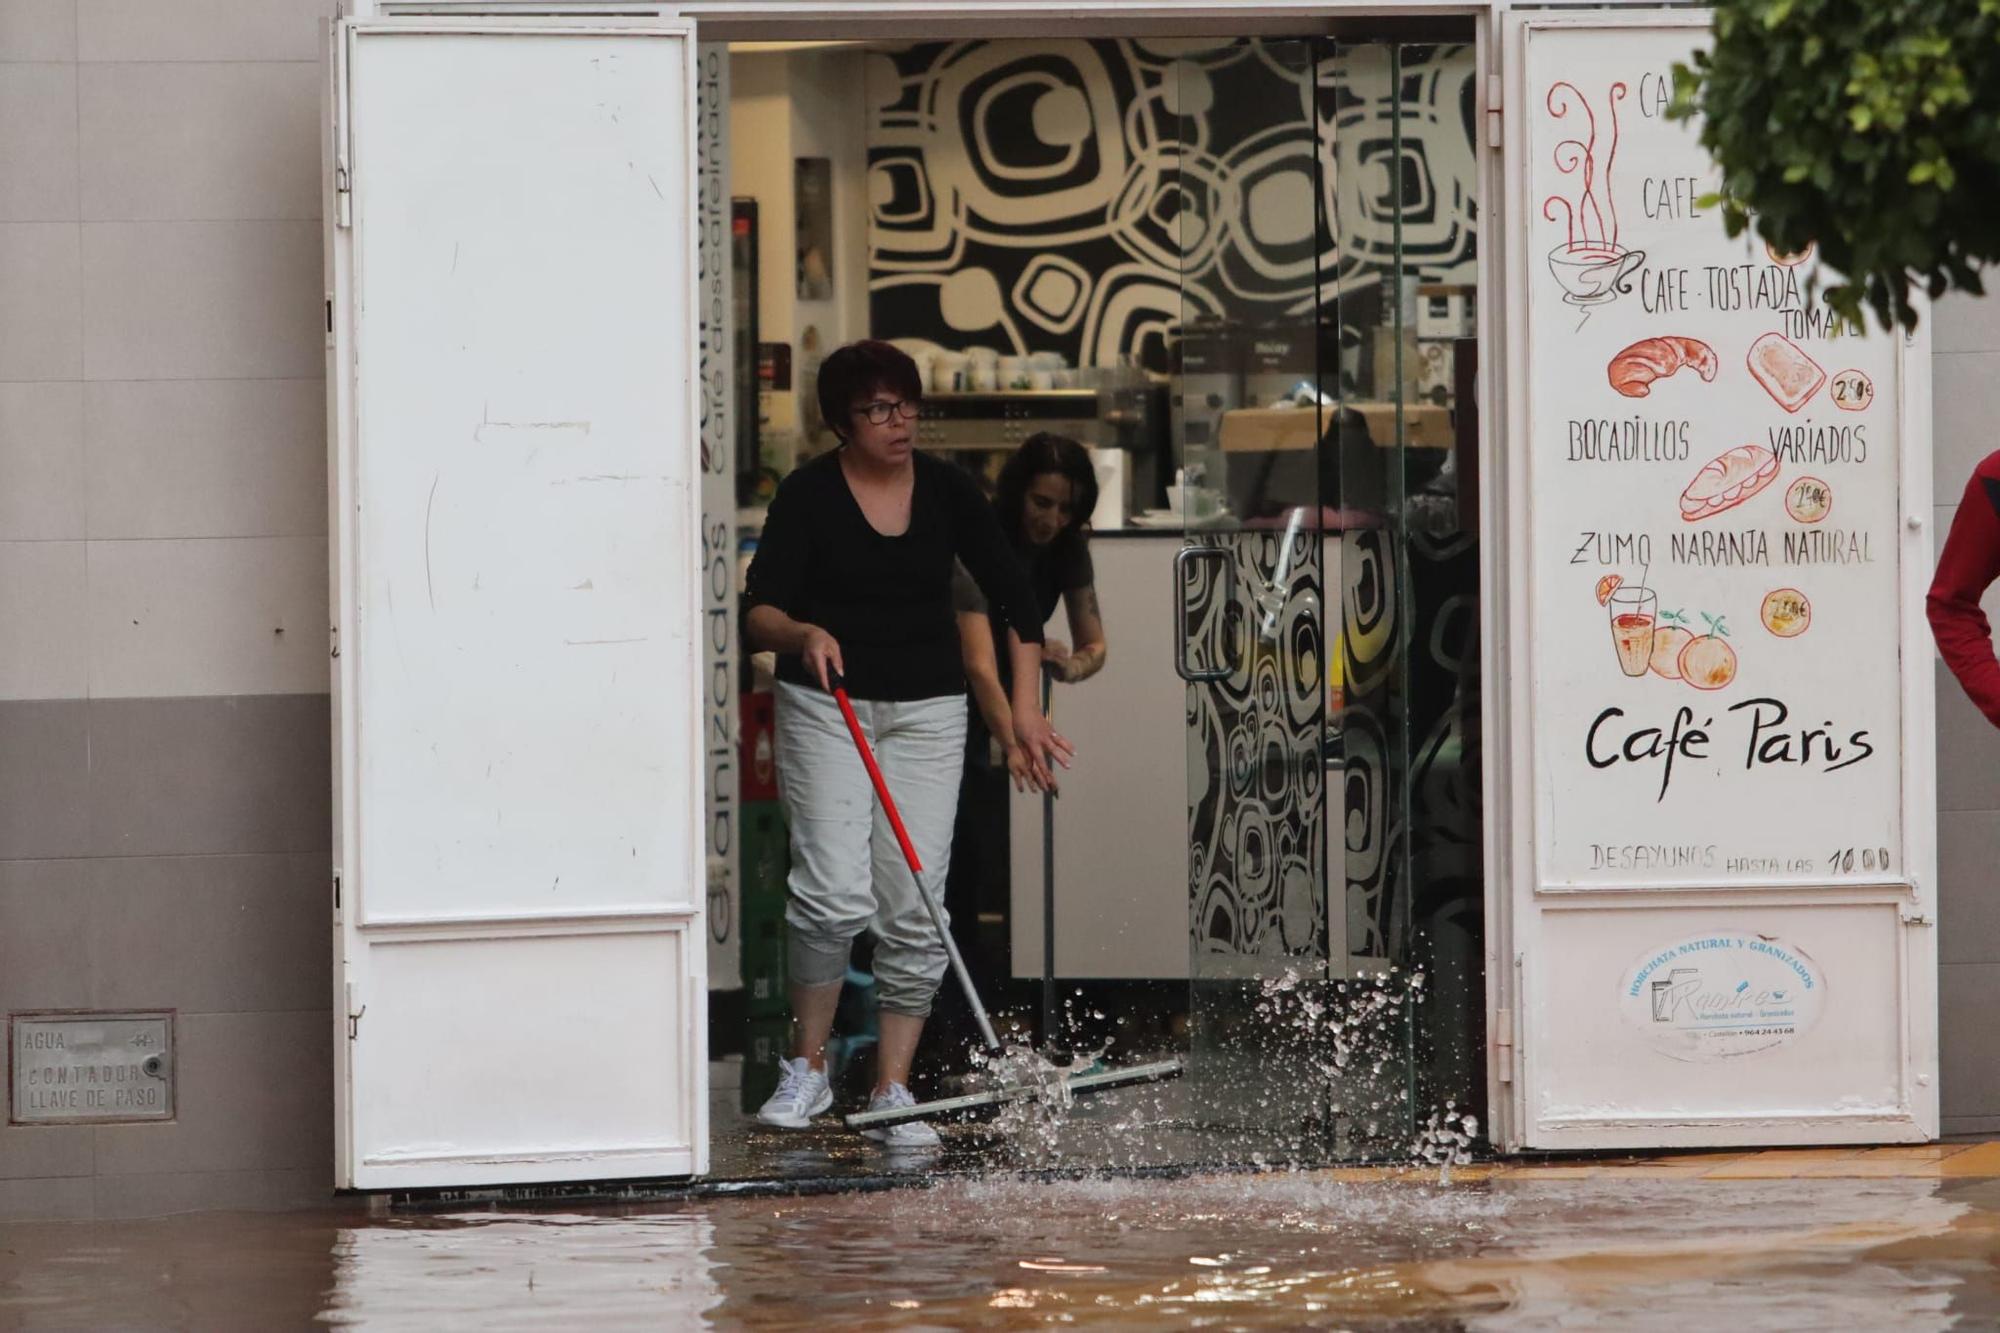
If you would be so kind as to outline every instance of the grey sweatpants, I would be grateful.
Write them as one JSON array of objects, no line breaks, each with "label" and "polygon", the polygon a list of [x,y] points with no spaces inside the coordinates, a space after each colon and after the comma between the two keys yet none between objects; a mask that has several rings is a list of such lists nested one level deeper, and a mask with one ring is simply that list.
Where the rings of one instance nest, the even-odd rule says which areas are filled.
[{"label": "grey sweatpants", "polygon": [[[925,1018],[947,965],[947,955],[833,697],[817,689],[778,682],[775,720],[779,792],[789,824],[792,859],[788,912],[790,981],[805,986],[831,985],[844,978],[853,939],[867,928],[877,937],[874,964],[880,1006],[885,1011]],[[963,694],[913,701],[852,701],[941,909],[963,764],[967,717]]]}]

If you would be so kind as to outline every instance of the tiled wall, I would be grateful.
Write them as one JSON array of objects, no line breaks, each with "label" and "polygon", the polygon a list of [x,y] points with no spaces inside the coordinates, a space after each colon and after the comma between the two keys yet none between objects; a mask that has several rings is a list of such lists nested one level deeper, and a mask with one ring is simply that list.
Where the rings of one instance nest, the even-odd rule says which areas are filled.
[{"label": "tiled wall", "polygon": [[325,452],[318,129],[319,31],[332,0],[0,0],[0,651],[0,1008],[169,1008],[178,1012],[178,1117],[171,1125],[0,1128],[0,1221],[286,1204],[324,1199],[331,1184]]},{"label": "tiled wall", "polygon": [[[1943,1124],[1946,1132],[2000,1131],[2000,1037],[1991,1016],[2000,1010],[2000,733],[1974,708],[1940,660],[1936,666],[1937,685],[1940,882],[1939,938]],[[1941,546],[1973,466],[2000,443],[2000,295],[1981,299],[1951,298],[1937,306],[1933,335],[1936,543]],[[1989,618],[2000,624],[2000,585],[1984,602]]]}]

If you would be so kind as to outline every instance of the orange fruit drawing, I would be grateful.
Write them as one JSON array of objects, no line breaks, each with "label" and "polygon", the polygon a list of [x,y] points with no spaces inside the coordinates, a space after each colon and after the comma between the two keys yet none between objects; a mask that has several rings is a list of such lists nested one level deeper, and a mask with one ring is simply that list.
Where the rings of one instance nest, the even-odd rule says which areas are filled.
[{"label": "orange fruit drawing", "polygon": [[1664,610],[1658,615],[1659,625],[1655,630],[1651,657],[1649,665],[1652,672],[1666,679],[1680,680],[1679,654],[1695,636],[1686,628],[1687,618],[1683,610]]},{"label": "orange fruit drawing", "polygon": [[1607,605],[1612,595],[1623,582],[1622,576],[1615,574],[1608,574],[1598,580],[1595,589],[1596,598],[1600,606]]},{"label": "orange fruit drawing", "polygon": [[1654,645],[1651,660],[1651,669],[1655,674],[1670,680],[1681,680],[1679,661],[1681,653],[1695,637],[1692,632],[1682,626],[1669,624],[1655,630]]},{"label": "orange fruit drawing", "polygon": [[1804,633],[1811,623],[1812,614],[1809,600],[1797,589],[1781,588],[1767,594],[1761,605],[1760,617],[1767,631],[1781,638],[1792,638]]},{"label": "orange fruit drawing", "polygon": [[1723,617],[1704,614],[1703,618],[1711,628],[1709,634],[1691,639],[1680,652],[1677,664],[1682,679],[1695,688],[1707,691],[1720,689],[1731,683],[1737,675],[1738,662],[1736,653],[1726,640],[1727,632]]}]

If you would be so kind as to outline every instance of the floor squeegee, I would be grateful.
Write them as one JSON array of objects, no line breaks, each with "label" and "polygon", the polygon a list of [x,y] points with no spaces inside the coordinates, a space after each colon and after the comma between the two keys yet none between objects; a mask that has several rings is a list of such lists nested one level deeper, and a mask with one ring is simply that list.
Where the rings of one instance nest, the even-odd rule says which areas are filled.
[{"label": "floor squeegee", "polygon": [[[854,1113],[845,1117],[845,1124],[857,1130],[1035,1098],[1067,1100],[1076,1096],[1173,1078],[1185,1071],[1178,1058],[1119,1068],[1092,1068],[1077,1073],[1053,1064],[1025,1047],[1008,1048],[999,1040],[946,923],[939,898],[932,892],[919,857],[838,673],[832,676],[832,692],[906,861],[976,1021],[989,1060],[974,1078],[985,1085],[965,1094],[897,1108]],[[1046,1032],[1043,1040],[1053,1040],[1054,1033]]]}]

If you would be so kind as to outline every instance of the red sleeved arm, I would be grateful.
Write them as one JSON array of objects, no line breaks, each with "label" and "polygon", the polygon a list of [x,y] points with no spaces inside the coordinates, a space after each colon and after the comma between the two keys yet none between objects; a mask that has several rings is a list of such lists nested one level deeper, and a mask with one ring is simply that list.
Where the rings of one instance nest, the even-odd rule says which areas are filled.
[{"label": "red sleeved arm", "polygon": [[1973,702],[1991,722],[2000,727],[2000,660],[1996,660],[1991,628],[1980,604],[1980,598],[2000,574],[2000,452],[1985,458],[1970,478],[1948,535],[1927,600],[1927,614],[1944,661]]}]

